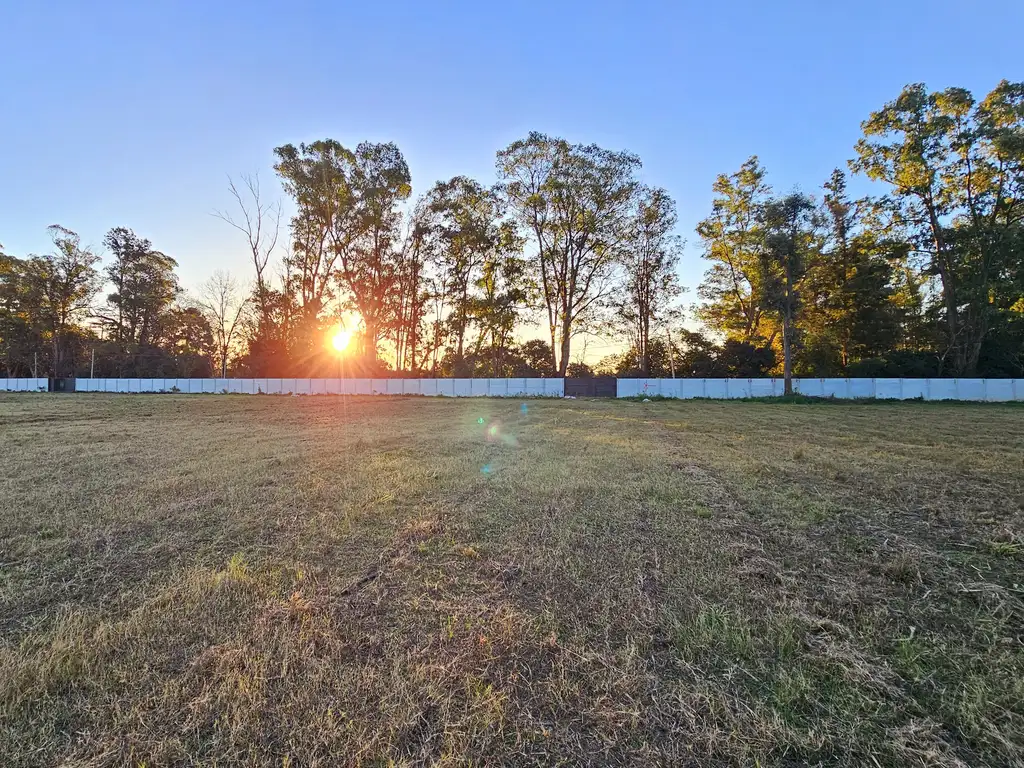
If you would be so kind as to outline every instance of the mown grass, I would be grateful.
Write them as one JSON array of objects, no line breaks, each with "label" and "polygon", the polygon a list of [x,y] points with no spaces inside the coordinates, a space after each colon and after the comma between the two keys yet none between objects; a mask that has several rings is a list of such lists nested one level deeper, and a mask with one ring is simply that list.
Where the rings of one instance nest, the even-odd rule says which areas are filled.
[{"label": "mown grass", "polygon": [[9,766],[232,765],[286,766],[527,765],[1024,765],[1024,412],[1019,408],[897,404],[884,408],[757,403],[473,400],[66,395],[0,395],[0,754]]}]

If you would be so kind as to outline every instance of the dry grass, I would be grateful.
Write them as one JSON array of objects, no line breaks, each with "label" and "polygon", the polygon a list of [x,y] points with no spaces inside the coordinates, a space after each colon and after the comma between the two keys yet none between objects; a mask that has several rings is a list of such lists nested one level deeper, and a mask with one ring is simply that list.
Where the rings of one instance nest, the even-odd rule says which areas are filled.
[{"label": "dry grass", "polygon": [[288,766],[534,765],[1024,765],[1024,408],[914,404],[821,406],[750,403],[529,402],[477,400],[0,395],[0,756],[11,766],[231,765]]}]

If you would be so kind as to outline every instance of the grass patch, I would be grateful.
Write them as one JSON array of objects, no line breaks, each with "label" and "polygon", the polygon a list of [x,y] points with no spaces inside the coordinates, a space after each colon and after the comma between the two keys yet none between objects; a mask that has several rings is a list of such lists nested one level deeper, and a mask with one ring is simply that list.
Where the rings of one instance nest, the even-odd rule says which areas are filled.
[{"label": "grass patch", "polygon": [[1024,764],[1024,595],[1020,572],[1024,509],[1024,411],[1013,407],[886,403],[886,414],[843,401],[825,408],[779,408],[771,402],[675,401],[644,409],[619,401],[519,401],[392,398],[123,397],[94,394],[41,398],[0,394],[0,750],[6,765],[202,765],[319,766],[562,764],[945,766]]}]

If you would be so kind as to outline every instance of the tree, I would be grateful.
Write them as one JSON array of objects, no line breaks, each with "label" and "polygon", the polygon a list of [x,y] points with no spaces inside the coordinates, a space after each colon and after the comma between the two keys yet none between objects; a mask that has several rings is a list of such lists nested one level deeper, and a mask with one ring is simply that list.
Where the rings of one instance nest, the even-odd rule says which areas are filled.
[{"label": "tree", "polygon": [[804,341],[801,357],[804,370],[827,376],[844,375],[851,362],[887,353],[898,344],[906,314],[901,308],[900,285],[900,270],[908,270],[905,242],[879,236],[874,229],[866,225],[864,212],[870,203],[851,201],[846,195],[846,176],[837,169],[825,185],[825,195],[820,217],[823,223],[823,243],[809,264],[801,288],[803,308],[798,322]]},{"label": "tree", "polygon": [[401,214],[397,207],[411,195],[411,181],[406,163],[397,145],[363,142],[353,151],[329,139],[296,148],[290,144],[274,149],[279,161],[274,166],[289,194],[294,198],[298,211],[292,222],[293,256],[288,263],[295,272],[292,288],[300,297],[307,338],[311,335],[335,286],[345,304],[359,314],[363,328],[361,335],[364,355],[375,360],[379,340],[394,316],[401,250],[398,246]]},{"label": "tree", "polygon": [[119,227],[110,230],[104,240],[105,246],[110,250],[113,260],[104,271],[115,289],[107,297],[109,311],[101,318],[115,340],[125,349],[133,345],[145,346],[154,342],[154,331],[162,313],[170,307],[181,291],[174,270],[178,264],[173,258],[153,249],[149,240],[139,237],[130,229]]},{"label": "tree", "polygon": [[528,299],[528,282],[525,263],[521,257],[523,243],[514,221],[503,220],[505,211],[502,199],[495,191],[465,177],[456,177],[446,182],[438,182],[424,199],[424,230],[433,277],[436,347],[446,340],[452,347],[447,360],[451,370],[459,376],[477,368],[481,375],[501,375],[513,353],[512,338],[516,323]]},{"label": "tree", "polygon": [[673,233],[677,219],[674,202],[665,190],[644,187],[639,190],[636,208],[628,228],[623,255],[625,280],[615,306],[614,325],[631,343],[641,376],[651,375],[651,330],[667,329],[666,323],[679,319],[679,310],[672,303],[684,290],[679,284],[677,270],[682,247],[681,239]]},{"label": "tree", "polygon": [[351,192],[349,188],[349,177],[355,162],[354,154],[336,141],[328,139],[296,146],[289,144],[274,149],[277,160],[274,167],[286,192],[292,196],[297,210],[291,221],[292,250],[284,259],[287,272],[286,291],[296,294],[300,311],[307,318],[318,318],[336,280],[336,266],[340,253],[333,240],[344,232],[351,216]]},{"label": "tree", "polygon": [[395,368],[417,372],[422,368],[432,350],[429,340],[431,334],[425,324],[430,296],[427,286],[428,255],[425,251],[425,230],[422,207],[418,205],[413,214],[408,233],[404,240],[398,261],[395,306],[390,329],[395,348]]},{"label": "tree", "polygon": [[6,377],[17,377],[23,374],[32,354],[32,348],[39,342],[35,341],[35,330],[30,324],[23,306],[24,283],[22,278],[23,274],[23,261],[4,253],[0,247],[0,353],[2,353],[3,367]]},{"label": "tree", "polygon": [[[211,328],[212,345],[221,377],[226,377],[228,360],[236,350],[244,315],[249,305],[249,298],[229,272],[217,270],[200,288],[196,303]],[[254,291],[256,301],[260,302],[260,289],[258,285]]]},{"label": "tree", "polygon": [[887,104],[862,124],[864,136],[856,145],[857,156],[850,167],[892,187],[886,202],[894,215],[895,224],[906,232],[917,251],[925,257],[927,273],[938,277],[941,293],[940,319],[945,330],[943,359],[958,376],[975,373],[984,342],[1001,310],[996,301],[997,285],[1014,263],[1014,245],[1024,212],[1024,83],[1002,82],[979,104],[967,90],[955,88],[929,93],[923,84],[908,85],[896,100]]},{"label": "tree", "polygon": [[762,288],[761,301],[764,310],[776,316],[781,324],[783,357],[784,391],[786,395],[792,394],[792,351],[796,317],[799,301],[798,285],[804,276],[815,239],[813,216],[815,204],[807,196],[794,193],[777,200],[770,200],[762,209],[763,226],[765,234],[765,246],[761,254],[761,271],[759,282]]},{"label": "tree", "polygon": [[568,365],[565,374],[566,377],[573,378],[591,378],[595,376],[593,369],[588,365],[581,361],[574,361]]},{"label": "tree", "polygon": [[258,175],[242,175],[241,180],[244,191],[240,191],[234,180],[229,178],[229,189],[240,212],[240,219],[225,211],[213,214],[244,235],[254,268],[255,274],[252,296],[255,304],[258,336],[264,338],[270,337],[275,327],[275,312],[277,305],[271,280],[267,270],[271,257],[277,246],[280,230],[280,203],[269,203],[263,198]]},{"label": "tree", "polygon": [[532,239],[535,250],[534,267],[546,312],[552,347],[552,363],[560,375],[564,375],[570,360],[572,337],[582,331],[598,317],[610,293],[614,268],[621,254],[637,184],[634,176],[640,165],[639,157],[627,152],[613,152],[594,145],[571,144],[564,140],[532,131],[527,138],[514,142],[497,154],[497,167],[501,190],[511,211]]},{"label": "tree", "polygon": [[213,330],[206,316],[196,307],[175,307],[161,315],[154,344],[155,350],[151,351],[150,367],[162,367],[166,376],[172,373],[186,377],[209,377],[213,372],[211,363],[216,351]]},{"label": "tree", "polygon": [[745,378],[757,378],[766,376],[776,365],[776,352],[769,346],[756,346],[752,343],[731,339],[725,341],[720,349],[716,351],[712,375],[716,377]]},{"label": "tree", "polygon": [[525,342],[521,345],[519,352],[525,363],[527,369],[524,375],[544,377],[550,377],[555,375],[556,370],[553,363],[554,358],[551,347],[548,342],[540,339],[533,339]]},{"label": "tree", "polygon": [[448,308],[446,319],[457,359],[461,359],[465,353],[465,339],[470,317],[470,292],[476,272],[494,243],[494,228],[497,217],[494,198],[477,182],[466,177],[456,177],[446,182],[439,182],[426,194],[427,221],[424,226],[431,243],[431,262],[439,276],[439,288],[442,305]]},{"label": "tree", "polygon": [[718,176],[713,188],[717,196],[713,201],[712,215],[698,224],[697,232],[704,244],[704,257],[712,263],[697,293],[706,302],[699,310],[699,316],[710,328],[728,338],[759,345],[772,342],[778,331],[765,316],[765,305],[761,282],[765,240],[761,213],[771,191],[765,180],[765,172],[757,159],[755,155],[745,162],[736,174]]},{"label": "tree", "polygon": [[479,294],[471,299],[470,312],[478,331],[474,352],[479,356],[486,350],[490,359],[490,376],[502,376],[505,369],[505,360],[512,351],[513,334],[522,309],[528,301],[528,286],[526,280],[526,263],[519,255],[522,243],[510,222],[505,222],[501,228],[497,245],[482,264],[479,278],[475,282]]},{"label": "tree", "polygon": [[332,230],[332,242],[340,254],[339,283],[350,297],[352,308],[359,313],[363,325],[364,355],[376,360],[378,342],[381,334],[394,314],[394,299],[400,272],[401,249],[398,245],[402,215],[397,207],[411,196],[411,180],[406,161],[394,143],[378,144],[363,142],[356,148],[354,165],[349,180],[349,194],[352,203],[347,220],[340,221],[344,228]]},{"label": "tree", "polygon": [[96,268],[99,258],[88,249],[82,247],[79,236],[69,229],[54,224],[48,230],[54,244],[54,252],[41,256],[32,256],[24,260],[16,260],[6,256],[0,266],[5,308],[9,323],[16,316],[20,317],[19,331],[49,346],[49,367],[55,378],[74,374],[72,353],[77,323],[84,320],[100,287],[99,275]]}]

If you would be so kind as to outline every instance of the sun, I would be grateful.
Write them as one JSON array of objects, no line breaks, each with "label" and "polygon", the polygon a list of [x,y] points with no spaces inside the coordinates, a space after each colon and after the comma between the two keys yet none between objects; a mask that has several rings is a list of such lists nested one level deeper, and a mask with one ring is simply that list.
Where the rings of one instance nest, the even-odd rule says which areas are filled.
[{"label": "sun", "polygon": [[351,337],[351,333],[343,329],[339,329],[332,338],[332,345],[334,349],[340,352],[346,349]]}]

